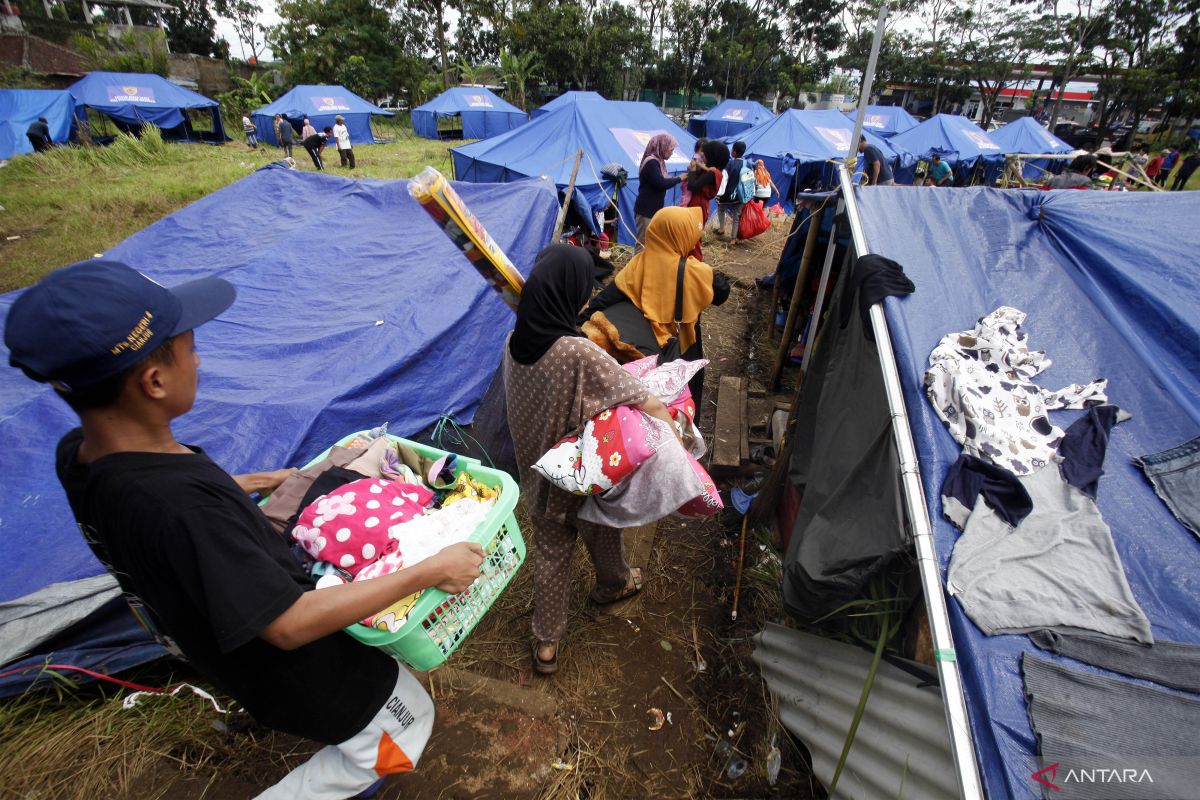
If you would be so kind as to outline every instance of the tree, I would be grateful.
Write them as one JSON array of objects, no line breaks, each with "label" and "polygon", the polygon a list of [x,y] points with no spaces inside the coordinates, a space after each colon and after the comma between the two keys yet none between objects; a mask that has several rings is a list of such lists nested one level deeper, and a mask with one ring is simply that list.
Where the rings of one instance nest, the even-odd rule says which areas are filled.
[{"label": "tree", "polygon": [[1058,86],[1051,109],[1048,125],[1053,130],[1060,113],[1062,100],[1068,83],[1094,63],[1094,54],[1106,25],[1108,0],[1046,0],[1046,11],[1038,22],[1054,31],[1051,52],[1061,54],[1063,58],[1058,79]]},{"label": "tree", "polygon": [[208,0],[173,0],[172,9],[163,11],[163,19],[166,24],[168,45],[173,53],[188,53],[219,58],[228,58],[229,45],[215,36],[215,20],[211,12]]},{"label": "tree", "polygon": [[500,69],[511,99],[521,110],[526,110],[526,88],[529,82],[534,79],[540,68],[537,52],[531,50],[519,55],[513,54],[503,49],[500,54]]},{"label": "tree", "polygon": [[676,86],[682,86],[685,105],[691,107],[701,60],[703,56],[707,31],[715,15],[713,6],[701,0],[672,0],[669,13],[671,28],[675,33],[673,58],[669,60],[666,74],[674,76]]},{"label": "tree", "polygon": [[255,0],[214,0],[214,9],[218,15],[227,19],[232,23],[240,43],[243,60],[256,64],[265,38],[265,30],[260,21],[260,9]]},{"label": "tree", "polygon": [[439,59],[443,90],[450,87],[450,67],[448,42],[449,32],[449,24],[446,12],[452,8],[457,11],[447,0],[412,0],[412,7],[422,13],[426,20],[426,27],[432,33],[432,37],[436,45]]},{"label": "tree", "polygon": [[956,55],[961,71],[975,86],[981,97],[984,112],[980,123],[985,129],[992,120],[997,99],[1007,83],[1016,75],[1027,74],[1030,57],[1036,51],[1044,49],[1045,43],[1038,39],[1039,31],[1030,24],[1026,15],[1012,9],[1000,0],[976,0],[973,4],[952,14],[949,22],[961,35],[961,45]]}]

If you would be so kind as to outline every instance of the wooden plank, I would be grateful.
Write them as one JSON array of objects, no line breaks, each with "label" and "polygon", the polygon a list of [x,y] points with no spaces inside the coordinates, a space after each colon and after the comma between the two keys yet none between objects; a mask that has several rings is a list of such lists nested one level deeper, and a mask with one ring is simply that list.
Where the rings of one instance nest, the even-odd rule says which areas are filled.
[{"label": "wooden plank", "polygon": [[718,392],[718,402],[714,427],[714,443],[709,464],[715,469],[736,469],[741,463],[741,443],[744,430],[744,404],[741,379],[733,376],[721,376]]},{"label": "wooden plank", "polygon": [[740,415],[740,422],[739,426],[740,438],[739,443],[740,465],[749,462],[750,451],[748,441],[749,419],[747,390],[748,384],[746,378],[739,378],[740,387],[738,404]]}]

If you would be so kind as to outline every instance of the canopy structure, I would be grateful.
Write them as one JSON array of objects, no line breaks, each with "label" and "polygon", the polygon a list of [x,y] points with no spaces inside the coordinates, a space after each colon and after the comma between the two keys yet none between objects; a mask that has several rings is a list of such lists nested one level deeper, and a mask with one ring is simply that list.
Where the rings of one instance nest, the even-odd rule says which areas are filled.
[{"label": "canopy structure", "polygon": [[[92,109],[111,118],[119,129],[135,133],[145,124],[152,124],[161,129],[164,139],[223,142],[228,139],[223,128],[218,103],[200,94],[176,85],[155,74],[91,72],[67,89],[74,99],[77,116],[83,121],[86,109]],[[194,131],[185,111],[204,110],[211,114],[211,131]]]},{"label": "canopy structure", "polygon": [[[901,106],[867,105],[863,126],[881,137],[888,138],[917,126],[919,121]],[[857,112],[846,112],[847,117],[854,120]]]},{"label": "canopy structure", "polygon": [[[178,439],[202,446],[223,468],[234,473],[302,465],[345,434],[388,422],[391,433],[410,436],[426,429],[446,413],[467,424],[496,369],[515,316],[428,214],[409,195],[406,181],[358,180],[266,167],[133,235],[104,255],[126,262],[168,287],[201,276],[218,275],[234,283],[239,297],[230,310],[197,332],[204,358],[196,407],[175,423]],[[0,521],[9,575],[0,595],[0,671],[49,662],[112,672],[163,655],[126,609],[81,538],[54,472],[54,443],[79,422],[53,391],[6,367],[0,373],[0,502],[6,510]],[[550,237],[558,209],[555,194],[545,183],[530,181],[501,186],[455,185],[459,194],[524,274]],[[39,673],[35,670],[0,678],[0,694],[18,692]],[[18,293],[0,296],[0,315],[5,315]],[[263,207],[288,209],[263,225]],[[107,604],[106,625],[93,608]],[[83,620],[63,630],[60,621]],[[33,600],[46,612],[36,618]]]},{"label": "canopy structure", "polygon": [[[1002,147],[1006,154],[1026,154],[1037,155],[1066,154],[1072,152],[1076,149],[1055,136],[1032,117],[1025,116],[1011,122],[988,135],[994,143]],[[1023,171],[1023,177],[1029,180],[1037,180],[1044,176],[1052,163],[1046,159],[1026,161]]]},{"label": "canopy structure", "polygon": [[[770,120],[743,133],[738,137],[747,144],[747,159],[754,160],[762,159],[786,205],[790,204],[796,191],[830,184],[833,180],[832,161],[845,158],[856,149],[857,143],[852,143],[854,123],[837,110],[803,110],[789,109]],[[893,143],[864,128],[863,135],[894,164],[907,163],[910,159],[907,153],[895,147]]]},{"label": "canopy structure", "polygon": [[[936,153],[949,165],[959,171],[973,169],[982,158],[984,162],[1002,160],[1006,150],[981,128],[966,117],[946,114],[938,114],[913,128],[893,136],[889,140],[893,147],[906,149],[917,159],[926,160]],[[915,161],[900,171],[896,178],[900,182],[911,182],[915,171]]]},{"label": "canopy structure", "polygon": [[73,98],[68,91],[59,90],[0,89],[0,159],[8,159],[15,155],[33,152],[33,148],[26,135],[29,126],[42,117],[46,118],[53,143],[64,144],[72,138],[75,123]]},{"label": "canopy structure", "polygon": [[529,118],[525,112],[494,94],[485,87],[458,86],[450,88],[434,99],[412,110],[411,117],[415,133],[423,138],[436,139],[443,138],[439,131],[438,119],[461,117],[461,131],[456,130],[450,138],[487,139],[509,131],[524,124]]},{"label": "canopy structure", "polygon": [[734,137],[755,126],[766,122],[774,118],[774,114],[759,102],[747,100],[727,99],[702,114],[694,116],[688,121],[688,131],[697,137],[718,138]]},{"label": "canopy structure", "polygon": [[586,100],[595,100],[606,101],[605,97],[594,91],[568,91],[532,111],[529,117],[536,118],[564,106]]},{"label": "canopy structure", "polygon": [[[1134,596],[1149,619],[1155,640],[1200,644],[1200,538],[1187,530],[1158,496],[1133,459],[1185,443],[1200,434],[1200,283],[1192,266],[1200,238],[1194,222],[1200,215],[1200,195],[1189,193],[1040,192],[967,188],[949,192],[876,189],[857,192],[868,249],[900,262],[918,289],[906,298],[887,298],[884,306],[932,528],[936,558],[920,566],[935,569],[941,585],[960,532],[942,517],[941,483],[961,450],[925,396],[924,377],[930,353],[944,334],[973,328],[978,319],[1005,304],[1025,312],[1029,348],[1046,352],[1054,364],[1037,382],[1053,388],[1105,376],[1110,400],[1133,415],[1112,430],[1096,497]],[[1022,653],[1038,652],[1026,635],[985,636],[967,616],[953,594],[945,598],[978,762],[987,796],[1030,800],[1043,796],[1029,775],[1042,768],[1027,709],[1021,666]],[[1080,411],[1051,411],[1050,422],[1064,428],[1081,415]],[[1096,674],[1101,671],[1075,659],[1054,659],[1077,672]],[[1155,225],[1128,225],[1134,219],[1154,220]],[[1195,764],[1196,747],[1183,750]],[[1178,236],[1162,237],[1162,230],[1178,231]],[[1102,720],[1117,729],[1121,720]]]},{"label": "canopy structure", "polygon": [[371,116],[392,117],[393,113],[379,108],[339,85],[298,85],[275,101],[254,111],[252,117],[260,141],[270,144],[277,144],[273,121],[275,114],[280,114],[290,122],[297,133],[302,129],[303,120],[307,117],[318,131],[333,126],[337,116],[343,116],[350,135],[352,145],[375,144],[375,138],[371,128]]},{"label": "canopy structure", "polygon": [[[504,182],[542,176],[563,191],[568,185],[577,150],[585,153],[575,184],[575,194],[583,208],[584,220],[596,230],[596,216],[616,201],[620,217],[618,242],[634,244],[634,204],[639,186],[638,169],[646,144],[653,135],[664,132],[676,137],[677,147],[667,166],[671,175],[685,172],[696,140],[650,103],[630,101],[584,101],[563,106],[517,129],[488,140],[459,146],[451,151],[457,179],[475,182]],[[629,173],[625,185],[618,190],[612,180],[601,175],[603,167],[612,164],[622,167]],[[678,201],[678,189],[667,194],[667,205]]]}]

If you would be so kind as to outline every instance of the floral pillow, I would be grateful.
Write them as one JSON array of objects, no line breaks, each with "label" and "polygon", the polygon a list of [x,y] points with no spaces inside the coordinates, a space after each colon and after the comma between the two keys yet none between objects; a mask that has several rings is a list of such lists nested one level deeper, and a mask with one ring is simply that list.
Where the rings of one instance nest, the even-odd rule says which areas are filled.
[{"label": "floral pillow", "polygon": [[661,436],[659,429],[646,424],[646,414],[631,406],[618,406],[601,412],[589,421],[580,435],[564,438],[539,459],[533,468],[557,487],[577,495],[597,494],[611,488],[631,474],[656,452]]}]

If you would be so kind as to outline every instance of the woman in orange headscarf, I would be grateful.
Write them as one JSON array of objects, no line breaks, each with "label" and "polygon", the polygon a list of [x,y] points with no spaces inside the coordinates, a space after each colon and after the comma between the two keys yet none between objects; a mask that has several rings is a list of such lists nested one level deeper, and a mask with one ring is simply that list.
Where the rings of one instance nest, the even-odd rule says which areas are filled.
[{"label": "woman in orange headscarf", "polygon": [[[627,361],[658,352],[672,336],[677,336],[681,357],[688,361],[703,358],[700,316],[705,308],[725,302],[730,292],[729,282],[706,264],[689,255],[700,240],[703,228],[703,214],[700,208],[674,206],[661,209],[653,216],[646,230],[645,249],[634,256],[618,274],[613,283],[593,299],[584,313],[588,320],[583,329],[586,335],[621,361]],[[645,332],[635,330],[619,307],[622,303],[633,307]],[[703,377],[702,371],[692,382],[692,392],[698,406]],[[683,272],[681,312],[676,320],[676,301],[681,265]]]}]

